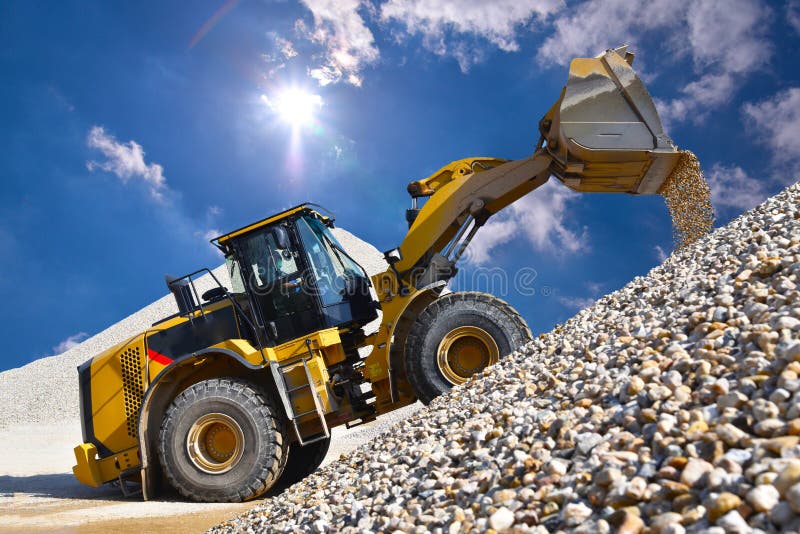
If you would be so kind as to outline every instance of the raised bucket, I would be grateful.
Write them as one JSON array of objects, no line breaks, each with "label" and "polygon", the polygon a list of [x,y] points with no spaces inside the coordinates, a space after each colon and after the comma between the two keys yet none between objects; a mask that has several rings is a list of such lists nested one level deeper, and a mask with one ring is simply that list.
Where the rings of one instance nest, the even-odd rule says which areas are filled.
[{"label": "raised bucket", "polygon": [[655,194],[675,167],[681,154],[663,129],[657,110],[647,90],[632,68],[633,55],[624,47],[608,50],[594,58],[576,58],[571,61],[568,80],[559,99],[539,123],[546,150],[553,156],[552,173],[570,188],[582,192],[626,192],[634,194]]}]

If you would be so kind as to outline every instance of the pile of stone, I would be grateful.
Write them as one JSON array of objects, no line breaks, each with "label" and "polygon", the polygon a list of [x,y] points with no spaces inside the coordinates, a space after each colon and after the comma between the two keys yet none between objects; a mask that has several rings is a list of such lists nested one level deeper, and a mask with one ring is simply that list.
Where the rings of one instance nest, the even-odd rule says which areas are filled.
[{"label": "pile of stone", "polygon": [[590,533],[699,532],[798,531],[800,523],[800,186],[795,185],[720,229],[675,253],[664,263],[525,347],[357,450],[322,469],[280,495],[213,529],[217,532],[251,531],[384,532],[550,531],[567,530]]}]

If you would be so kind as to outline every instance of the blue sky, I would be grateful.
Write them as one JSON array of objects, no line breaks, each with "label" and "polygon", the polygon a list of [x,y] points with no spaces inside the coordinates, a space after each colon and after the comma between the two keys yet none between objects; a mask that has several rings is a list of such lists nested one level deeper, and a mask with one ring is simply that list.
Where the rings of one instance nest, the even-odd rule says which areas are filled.
[{"label": "blue sky", "polygon": [[[406,184],[455,159],[474,155],[518,159],[530,154],[537,139],[536,122],[558,96],[572,57],[592,55],[626,42],[637,55],[634,65],[646,82],[676,143],[698,154],[712,186],[719,225],[796,180],[800,166],[800,86],[795,59],[800,56],[800,1],[766,2],[755,0],[596,0],[563,2],[559,0],[335,0],[273,1],[244,0],[185,2],[4,2],[0,4],[0,144],[0,293],[5,303],[0,314],[5,343],[1,370],[58,352],[112,324],[164,294],[163,273],[181,274],[222,261],[207,242],[208,235],[240,226],[307,199],[335,210],[339,224],[384,250],[398,245],[405,232]],[[536,333],[549,330],[595,298],[650,270],[672,246],[667,210],[659,197],[571,194],[554,181],[496,217],[482,233],[455,284],[461,289],[488,289],[478,270],[497,266],[509,274],[528,273],[524,293],[500,286],[493,288],[522,312]],[[310,95],[314,117],[297,126],[282,119],[282,94],[293,88]]]}]

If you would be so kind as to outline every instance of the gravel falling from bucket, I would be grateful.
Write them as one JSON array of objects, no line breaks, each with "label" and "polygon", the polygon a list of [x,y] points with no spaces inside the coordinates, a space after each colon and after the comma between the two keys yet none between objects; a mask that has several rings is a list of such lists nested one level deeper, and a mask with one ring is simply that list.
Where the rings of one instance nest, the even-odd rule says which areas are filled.
[{"label": "gravel falling from bucket", "polygon": [[674,170],[666,179],[659,190],[659,194],[664,198],[671,216],[673,225],[673,236],[676,248],[679,250],[691,244],[711,231],[715,218],[714,209],[711,202],[711,190],[704,176],[697,157],[690,151],[683,151],[680,159]]}]

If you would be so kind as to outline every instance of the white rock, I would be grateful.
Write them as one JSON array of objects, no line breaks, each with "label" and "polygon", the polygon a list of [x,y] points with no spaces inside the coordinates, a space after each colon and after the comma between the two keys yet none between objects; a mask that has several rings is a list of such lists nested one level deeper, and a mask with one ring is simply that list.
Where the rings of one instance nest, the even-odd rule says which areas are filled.
[{"label": "white rock", "polygon": [[502,532],[509,528],[514,524],[515,518],[513,513],[507,508],[503,506],[498,509],[490,516],[489,521],[490,527],[499,532]]},{"label": "white rock", "polygon": [[763,484],[757,486],[749,491],[746,496],[747,501],[756,512],[769,512],[778,502],[780,498],[780,495],[777,489],[772,484]]}]

